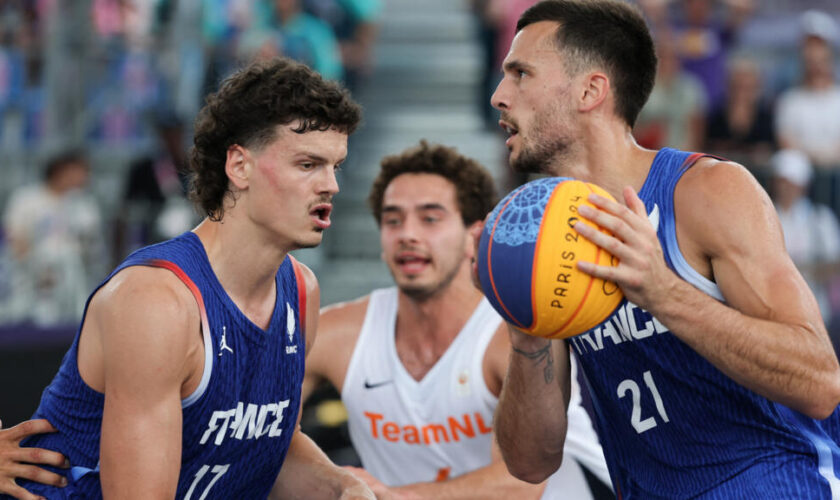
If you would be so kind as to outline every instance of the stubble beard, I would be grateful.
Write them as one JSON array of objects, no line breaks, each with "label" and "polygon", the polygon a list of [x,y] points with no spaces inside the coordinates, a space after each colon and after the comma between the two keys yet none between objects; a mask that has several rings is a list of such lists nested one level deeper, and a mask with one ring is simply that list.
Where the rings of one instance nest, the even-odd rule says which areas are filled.
[{"label": "stubble beard", "polygon": [[568,146],[566,142],[561,137],[557,137],[546,142],[542,142],[532,147],[524,147],[516,158],[511,160],[511,166],[514,171],[522,173],[532,173],[537,174],[550,173],[551,169],[550,167],[558,157],[562,156],[563,152],[567,150]]},{"label": "stubble beard", "polygon": [[512,169],[517,172],[540,174],[552,172],[551,166],[558,158],[563,156],[569,148],[569,142],[565,134],[550,125],[548,118],[559,113],[559,109],[551,109],[540,114],[535,121],[532,133],[533,143],[528,145],[522,140],[522,148],[518,156],[510,161]]},{"label": "stubble beard", "polygon": [[456,265],[444,275],[441,281],[426,285],[415,285],[410,283],[406,284],[398,284],[399,290],[414,301],[419,302],[423,302],[433,297],[438,293],[444,290],[450,285],[457,275],[460,266]]}]

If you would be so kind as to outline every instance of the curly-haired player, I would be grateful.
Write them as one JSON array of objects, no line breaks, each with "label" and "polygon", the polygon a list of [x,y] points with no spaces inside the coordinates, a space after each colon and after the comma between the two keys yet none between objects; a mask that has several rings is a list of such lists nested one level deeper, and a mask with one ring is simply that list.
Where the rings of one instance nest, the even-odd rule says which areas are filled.
[{"label": "curly-haired player", "polygon": [[[35,418],[48,420],[58,432],[34,436],[24,445],[57,451],[69,458],[70,469],[53,469],[68,482],[64,488],[23,481],[22,487],[48,498],[263,498],[276,495],[313,498],[374,498],[369,489],[351,474],[333,465],[297,427],[305,352],[314,339],[320,294],[314,274],[287,255],[291,250],[318,245],[330,222],[331,200],[338,190],[335,172],[346,156],[348,136],[360,121],[360,109],[344,91],[299,63],[279,59],[246,67],[225,81],[198,115],[191,160],[193,200],[208,217],[193,230],[166,242],[138,250],[121,263],[91,295],[79,331],[55,379],[44,393]],[[23,498],[25,491],[5,490]]]}]

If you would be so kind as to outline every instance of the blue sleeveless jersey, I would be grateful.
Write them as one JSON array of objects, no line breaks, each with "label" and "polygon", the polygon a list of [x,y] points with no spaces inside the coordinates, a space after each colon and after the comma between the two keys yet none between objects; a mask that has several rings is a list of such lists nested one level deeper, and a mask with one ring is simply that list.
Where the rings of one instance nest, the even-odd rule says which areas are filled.
[{"label": "blue sleeveless jersey", "polygon": [[[127,258],[100,286],[127,266],[155,266],[170,269],[191,289],[199,304],[206,356],[203,377],[196,391],[182,401],[183,419],[182,458],[176,498],[186,500],[212,498],[266,498],[281,467],[294,430],[300,405],[300,390],[304,370],[305,342],[302,334],[299,301],[305,305],[305,288],[290,257],[285,258],[276,275],[277,300],[268,330],[257,327],[236,307],[214,275],[201,242],[195,234],[188,232],[172,240],[138,250]],[[55,471],[66,475],[70,484],[62,489],[21,481],[22,487],[49,498],[102,498],[98,472],[101,425],[104,395],[91,389],[80,377],[77,364],[78,334],[64,359],[57,375],[43,393],[40,405],[33,418],[46,418],[58,429],[57,433],[37,436],[27,441],[25,445],[56,450],[68,456],[72,467],[70,471]]]},{"label": "blue sleeveless jersey", "polygon": [[[819,499],[840,498],[840,414],[837,409],[827,420],[816,421],[754,393],[730,379],[665,328],[659,321],[626,299],[602,325],[570,339],[591,390],[599,431],[617,495],[624,499],[673,499],[692,498],[715,499]],[[724,300],[716,285],[692,269],[684,259],[677,244],[673,202],[675,186],[684,172],[702,155],[664,149],[657,154],[645,184],[639,194],[655,227],[668,265],[682,278],[718,300]]]}]

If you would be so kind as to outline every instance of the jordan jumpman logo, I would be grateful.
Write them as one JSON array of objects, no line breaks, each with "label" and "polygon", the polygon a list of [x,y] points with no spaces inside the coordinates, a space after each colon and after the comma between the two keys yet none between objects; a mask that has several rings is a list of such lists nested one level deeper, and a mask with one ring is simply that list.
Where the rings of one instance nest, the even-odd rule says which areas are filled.
[{"label": "jordan jumpman logo", "polygon": [[226,341],[226,326],[223,326],[223,331],[221,340],[220,345],[220,349],[219,356],[222,356],[224,350],[229,350],[232,354],[233,352],[232,348],[229,347]]}]

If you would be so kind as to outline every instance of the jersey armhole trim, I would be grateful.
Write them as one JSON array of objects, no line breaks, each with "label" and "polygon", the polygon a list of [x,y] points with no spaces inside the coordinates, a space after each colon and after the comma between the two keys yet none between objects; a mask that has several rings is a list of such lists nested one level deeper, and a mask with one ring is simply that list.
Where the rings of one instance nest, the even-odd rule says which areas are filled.
[{"label": "jersey armhole trim", "polygon": [[306,286],[302,271],[300,267],[302,265],[289,253],[289,257],[292,264],[296,281],[298,294],[298,309],[301,327],[301,331],[305,339],[306,331],[306,310],[307,306],[306,293]]},{"label": "jersey armhole trim", "polygon": [[198,287],[184,271],[176,264],[170,261],[159,259],[150,259],[143,263],[143,265],[167,269],[175,274],[187,287],[193,295],[199,308],[204,346],[205,357],[204,368],[200,382],[194,391],[181,402],[182,409],[191,406],[204,394],[209,383],[213,365],[213,351],[209,323],[202,295]]}]

